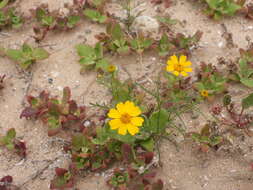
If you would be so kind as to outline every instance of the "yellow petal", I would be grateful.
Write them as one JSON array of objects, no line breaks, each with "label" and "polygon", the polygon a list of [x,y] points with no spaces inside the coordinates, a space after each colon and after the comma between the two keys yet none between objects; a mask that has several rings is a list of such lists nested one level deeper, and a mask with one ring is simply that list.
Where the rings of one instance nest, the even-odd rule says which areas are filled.
[{"label": "yellow petal", "polygon": [[187,58],[185,55],[181,55],[180,58],[179,63],[182,65],[186,62]]},{"label": "yellow petal", "polygon": [[173,63],[174,64],[178,64],[178,59],[176,55],[171,56],[170,58]]},{"label": "yellow petal", "polygon": [[133,102],[127,101],[125,104],[125,112],[129,114],[130,116],[135,117],[141,114],[141,111],[139,107],[135,106]]},{"label": "yellow petal", "polygon": [[174,71],[174,66],[172,65],[168,65],[166,68],[167,71],[169,72]]},{"label": "yellow petal", "polygon": [[120,102],[122,103],[118,103],[116,106],[117,109],[119,113],[123,114],[124,112],[125,114],[125,107],[124,103]]},{"label": "yellow petal", "polygon": [[189,74],[184,71],[183,70],[180,74],[185,77],[188,76],[188,75]]},{"label": "yellow petal", "polygon": [[108,117],[113,118],[113,119],[120,118],[120,113],[115,109],[110,109],[109,114],[108,112]]},{"label": "yellow petal", "polygon": [[174,71],[173,73],[175,76],[179,76],[179,72],[178,71]]},{"label": "yellow petal", "polygon": [[170,60],[168,60],[167,63],[167,65],[172,65],[173,67],[174,63]]},{"label": "yellow petal", "polygon": [[181,64],[186,67],[187,67],[192,65],[193,64],[189,61],[187,61]]},{"label": "yellow petal", "polygon": [[129,133],[132,135],[134,135],[138,133],[139,132],[139,128],[133,125],[129,124],[127,128]]},{"label": "yellow petal", "polygon": [[192,72],[192,68],[184,68],[184,71],[187,72]]},{"label": "yellow petal", "polygon": [[120,128],[118,129],[118,133],[121,135],[126,135],[127,131],[127,126],[125,125],[124,125],[120,126]]},{"label": "yellow petal", "polygon": [[142,125],[144,121],[145,120],[141,117],[134,117],[132,118],[131,119],[131,123],[136,126],[142,126]]},{"label": "yellow petal", "polygon": [[120,119],[112,119],[114,120],[110,120],[109,123],[111,129],[113,130],[117,129],[122,126],[122,121],[121,123]]}]

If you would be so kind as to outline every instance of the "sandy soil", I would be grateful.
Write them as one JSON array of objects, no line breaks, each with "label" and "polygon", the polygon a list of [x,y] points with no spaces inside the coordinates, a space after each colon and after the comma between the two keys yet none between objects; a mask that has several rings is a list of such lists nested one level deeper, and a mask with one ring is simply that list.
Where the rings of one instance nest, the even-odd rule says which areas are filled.
[{"label": "sandy soil", "polygon": [[[23,160],[5,150],[0,153],[0,177],[8,174],[13,176],[16,184],[27,190],[44,190],[48,189],[50,181],[54,175],[54,167],[66,167],[70,158],[62,149],[64,143],[57,137],[49,138],[45,127],[40,123],[18,119],[24,104],[26,94],[37,94],[45,88],[55,95],[59,95],[64,86],[71,87],[73,96],[80,104],[89,105],[90,102],[103,102],[109,100],[109,95],[104,88],[96,83],[96,73],[92,72],[81,75],[77,55],[74,48],[75,45],[84,42],[91,44],[96,43],[94,35],[105,30],[103,26],[84,21],[79,27],[70,32],[50,33],[40,45],[45,47],[51,54],[49,58],[33,65],[31,71],[25,73],[18,69],[13,62],[6,58],[0,58],[0,74],[6,74],[5,87],[0,96],[0,132],[4,134],[7,129],[14,127],[19,137],[27,143],[28,151],[27,159]],[[162,143],[161,158],[163,165],[158,174],[165,182],[165,189],[172,190],[253,190],[253,174],[249,164],[253,162],[253,140],[247,137],[236,143],[239,139],[235,139],[235,147],[229,151],[225,150],[203,154],[197,153],[197,147],[189,143],[180,142],[178,149],[167,140]],[[147,0],[143,0],[141,5],[145,10],[142,15],[156,15],[159,10],[164,14],[169,14],[173,19],[177,19],[182,22],[170,28],[175,32],[182,32],[186,34],[192,34],[199,30],[204,32],[199,48],[192,53],[191,61],[197,66],[202,60],[208,63],[217,64],[218,57],[223,57],[227,60],[234,59],[239,55],[238,48],[246,48],[248,44],[246,37],[253,40],[253,22],[239,16],[228,18],[218,22],[211,20],[201,13],[202,7],[193,1],[177,0],[170,9],[164,10],[162,6],[151,5]],[[154,78],[163,65],[163,61],[153,53],[146,53],[143,59],[143,67],[138,62],[138,57],[134,55],[126,57],[110,57],[111,61],[119,67],[122,78],[127,78],[127,74],[123,69],[127,69],[134,79],[141,81],[151,86],[150,79]],[[5,35],[0,33],[0,45],[7,47],[18,47],[26,42],[36,45],[32,37],[33,33],[30,23],[19,31],[4,31]],[[79,178],[77,188],[83,190],[106,190],[104,178],[109,172]],[[40,4],[41,0],[22,0],[19,7],[25,14],[29,16],[29,9]],[[226,26],[227,30],[233,34],[233,40],[237,47],[230,49],[226,47],[226,41],[222,35],[224,32],[222,24]],[[198,130],[204,120],[200,117],[196,120],[192,121],[189,116],[184,116],[188,123],[187,130],[191,131]],[[233,88],[229,90],[239,100],[242,94],[249,93],[250,89]],[[48,2],[51,9],[62,7],[62,0],[43,0],[43,2]],[[50,77],[53,81],[52,85],[47,81]]]}]

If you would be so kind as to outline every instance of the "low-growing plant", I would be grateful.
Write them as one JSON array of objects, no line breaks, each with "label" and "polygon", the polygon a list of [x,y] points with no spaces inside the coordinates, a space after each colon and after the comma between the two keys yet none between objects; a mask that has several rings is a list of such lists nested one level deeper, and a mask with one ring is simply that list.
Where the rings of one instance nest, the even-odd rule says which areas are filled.
[{"label": "low-growing plant", "polygon": [[78,24],[81,19],[81,17],[82,3],[77,2],[71,7],[70,8],[67,4],[65,9],[69,10],[68,14],[64,15],[61,14],[60,11],[49,12],[48,6],[47,4],[43,4],[39,6],[34,10],[31,10],[32,14],[36,18],[37,24],[34,28],[35,36],[35,38],[38,42],[44,39],[48,32],[48,31],[53,30],[68,30],[73,28],[78,25]]},{"label": "low-growing plant", "polygon": [[9,176],[5,176],[0,179],[0,190],[19,190],[19,188],[11,183],[13,183],[13,177],[8,175]]},{"label": "low-growing plant", "polygon": [[157,181],[154,181],[155,176],[156,178],[156,174],[154,171],[150,170],[142,174],[139,174],[138,170],[135,169],[131,167],[130,167],[126,169],[120,169],[118,168],[114,169],[113,175],[110,178],[107,182],[108,186],[115,190],[138,190],[142,189],[149,190],[162,190],[164,186],[162,180],[158,179]]},{"label": "low-growing plant", "polygon": [[226,91],[226,84],[227,80],[221,72],[217,70],[217,68],[209,64],[202,63],[202,64],[198,73],[198,80],[194,85],[197,90],[202,98],[206,98],[210,100],[212,97],[218,94],[222,93]]},{"label": "low-growing plant", "polygon": [[78,55],[82,58],[79,61],[79,62],[83,67],[83,69],[88,70],[94,69],[97,70],[101,70],[105,72],[108,71],[109,63],[104,57],[104,52],[102,44],[98,42],[95,46],[94,48],[88,45],[82,44],[76,46],[77,51]]},{"label": "low-growing plant", "polygon": [[69,170],[62,168],[57,168],[59,167],[55,168],[55,172],[56,174],[55,178],[51,181],[50,185],[50,189],[55,190],[61,190],[71,188],[74,186],[74,179],[73,170],[72,172],[71,167]]},{"label": "low-growing plant", "polygon": [[210,148],[213,148],[220,144],[223,140],[222,136],[218,135],[215,130],[213,126],[212,128],[210,124],[206,124],[201,130],[200,133],[195,132],[191,133],[190,132],[190,137],[197,143],[199,144],[200,148],[203,152],[207,152]]},{"label": "low-growing plant", "polygon": [[7,28],[7,27],[16,28],[16,29],[21,27],[23,23],[23,20],[21,16],[19,15],[18,14],[14,8],[6,8],[2,10],[0,10],[0,29]]},{"label": "low-growing plant", "polygon": [[19,155],[24,158],[26,157],[26,146],[25,142],[22,141],[17,139],[16,136],[16,132],[14,128],[8,130],[5,136],[0,136],[0,146],[4,146],[9,150],[13,151]]},{"label": "low-growing plant", "polygon": [[84,13],[84,15],[90,19],[95,22],[101,23],[105,23],[107,19],[107,16],[101,14],[99,11],[91,9],[87,8],[89,9],[85,9],[83,13]]},{"label": "low-growing plant", "polygon": [[[247,129],[252,125],[253,119],[253,117],[251,113],[247,113],[246,110],[253,106],[253,95],[252,93],[247,96],[247,97],[242,99],[241,104],[241,108],[238,108],[232,100],[231,96],[227,94],[227,95],[224,96],[223,101],[223,106],[215,106],[212,110],[212,112],[215,117],[221,124],[226,125],[232,127],[243,129],[249,134],[251,132]],[[223,109],[227,112],[228,116],[226,116],[223,114],[221,114]]]},{"label": "low-growing plant", "polygon": [[19,64],[21,68],[26,69],[32,64],[40,60],[43,60],[49,57],[49,54],[45,49],[41,48],[34,48],[30,46],[27,44],[22,44],[24,45],[20,48],[22,49],[6,49],[2,48],[1,51],[1,53]]},{"label": "low-growing plant", "polygon": [[237,64],[238,69],[235,71],[230,71],[233,73],[230,75],[230,79],[237,81],[239,81],[244,85],[251,88],[253,87],[253,52],[253,48],[246,50],[241,49],[240,52],[241,56],[238,62],[238,66]]},{"label": "low-growing plant", "polygon": [[125,54],[129,53],[130,49],[130,44],[129,46],[128,40],[121,27],[120,24],[116,23],[109,23],[107,26],[106,30],[106,34],[104,33],[102,33],[96,37],[104,44],[104,47],[113,52],[115,52],[119,54]]},{"label": "low-growing plant", "polygon": [[27,101],[30,105],[24,109],[19,117],[21,118],[25,117],[27,119],[38,119],[48,126],[48,136],[52,136],[60,132],[61,129],[79,129],[83,124],[84,119],[86,118],[85,107],[83,106],[78,106],[74,100],[71,100],[71,91],[67,86],[63,90],[63,96],[61,100],[55,97],[50,97],[49,93],[43,90],[38,97],[31,96],[27,96]]},{"label": "low-growing plant", "polygon": [[242,5],[246,2],[244,1],[245,0],[236,2],[235,0],[203,0],[208,6],[208,7],[205,12],[210,16],[217,20],[221,19],[224,16],[232,16],[239,10],[244,6]]}]

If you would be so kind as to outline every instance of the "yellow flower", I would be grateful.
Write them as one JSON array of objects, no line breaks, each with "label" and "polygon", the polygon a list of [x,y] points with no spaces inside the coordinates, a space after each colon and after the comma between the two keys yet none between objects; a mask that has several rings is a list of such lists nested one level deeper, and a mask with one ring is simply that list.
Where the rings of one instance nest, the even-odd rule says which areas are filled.
[{"label": "yellow flower", "polygon": [[188,76],[188,72],[192,72],[192,68],[190,67],[192,63],[189,61],[187,61],[187,57],[183,55],[180,56],[179,61],[178,58],[176,55],[172,55],[168,61],[167,60],[167,65],[166,69],[167,71],[172,73],[176,76],[177,76],[181,75],[185,77]]},{"label": "yellow flower", "polygon": [[108,68],[108,72],[112,73],[116,71],[116,66],[112,65],[109,65]]},{"label": "yellow flower", "polygon": [[119,103],[116,105],[116,109],[110,109],[109,114],[108,112],[108,117],[112,118],[113,119],[109,121],[110,128],[113,130],[114,130],[118,129],[118,133],[121,135],[126,135],[127,131],[132,135],[134,135],[138,133],[139,131],[139,127],[141,127],[144,121],[145,120],[141,117],[137,117],[141,114],[141,111],[139,107],[135,106],[135,105],[133,102],[127,101],[124,103]]},{"label": "yellow flower", "polygon": [[209,92],[207,90],[203,90],[200,92],[201,96],[206,97],[210,96],[209,95]]}]

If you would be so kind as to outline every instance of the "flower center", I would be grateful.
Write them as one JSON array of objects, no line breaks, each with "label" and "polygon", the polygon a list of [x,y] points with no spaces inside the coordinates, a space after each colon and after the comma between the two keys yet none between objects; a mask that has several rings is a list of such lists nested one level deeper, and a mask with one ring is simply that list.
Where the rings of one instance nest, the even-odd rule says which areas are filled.
[{"label": "flower center", "polygon": [[122,123],[127,124],[131,122],[131,116],[129,114],[125,113],[126,114],[122,114],[120,119]]},{"label": "flower center", "polygon": [[174,66],[174,70],[180,72],[182,72],[184,69],[183,65],[179,64],[177,64]]}]

